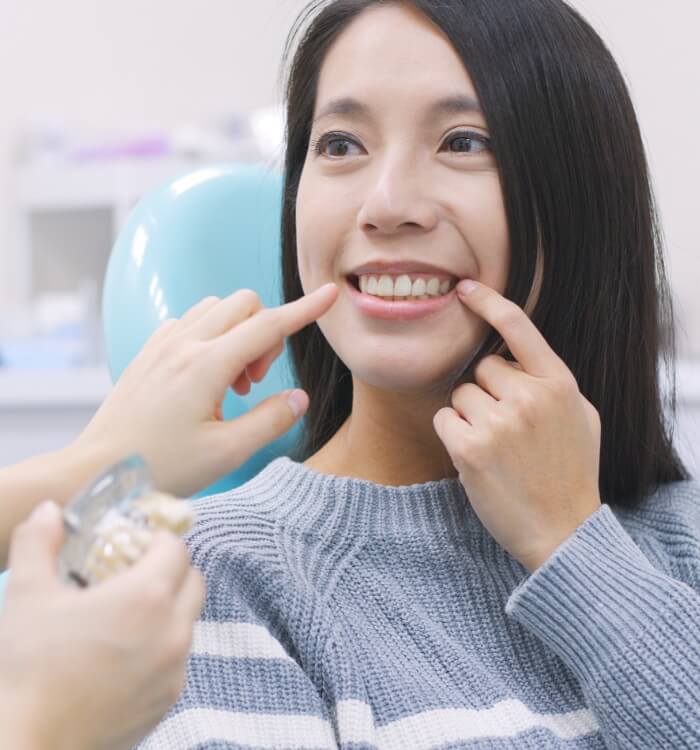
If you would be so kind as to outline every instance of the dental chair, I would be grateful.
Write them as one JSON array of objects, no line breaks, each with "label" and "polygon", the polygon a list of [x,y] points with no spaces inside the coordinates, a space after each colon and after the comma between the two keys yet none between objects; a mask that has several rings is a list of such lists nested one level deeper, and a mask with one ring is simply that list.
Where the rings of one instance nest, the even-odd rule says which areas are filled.
[{"label": "dental chair", "polygon": [[[133,208],[112,249],[104,282],[102,310],[105,342],[110,373],[114,383],[149,337],[166,318],[181,317],[187,309],[206,296],[215,295],[222,298],[241,288],[254,289],[265,308],[282,304],[280,225],[282,200],[282,175],[254,165],[228,164],[197,169],[150,191]],[[262,382],[252,384],[250,393],[242,396],[229,389],[223,404],[224,419],[235,418],[273,394],[295,386],[286,350],[273,363]],[[288,432],[253,455],[242,465],[200,492],[195,497],[221,492],[239,485],[253,477],[273,459],[289,453],[299,437],[298,421]],[[0,607],[7,577],[4,573],[0,578]]]},{"label": "dental chair", "polygon": [[[179,317],[200,299],[210,295],[224,297],[241,288],[254,289],[265,308],[282,304],[280,225],[282,200],[282,174],[251,165],[229,164],[198,169],[149,192],[132,210],[113,247],[106,274],[103,297],[104,332],[110,373],[114,382],[161,322],[167,318]],[[275,361],[262,381],[252,385],[249,395],[239,396],[230,387],[223,404],[224,419],[230,419],[246,412],[260,401],[285,389],[295,387],[285,350]],[[197,497],[227,490],[249,480],[274,458],[288,453],[298,438],[298,422],[290,431],[254,455],[240,467],[200,492]]]}]

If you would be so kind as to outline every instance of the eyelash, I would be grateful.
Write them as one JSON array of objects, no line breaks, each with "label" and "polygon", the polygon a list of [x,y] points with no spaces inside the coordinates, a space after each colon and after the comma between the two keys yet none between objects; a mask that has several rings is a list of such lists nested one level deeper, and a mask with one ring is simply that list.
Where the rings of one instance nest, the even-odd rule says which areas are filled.
[{"label": "eyelash", "polygon": [[[311,148],[316,155],[323,156],[323,147],[333,141],[348,141],[359,146],[356,140],[347,134],[340,132],[330,132],[322,135],[311,143]],[[457,131],[446,138],[443,144],[451,140],[459,138],[465,138],[472,141],[477,141],[485,145],[491,150],[491,138],[472,131]],[[334,159],[344,158],[341,156],[329,157],[330,159]],[[452,152],[455,153],[467,153],[465,152]]]}]

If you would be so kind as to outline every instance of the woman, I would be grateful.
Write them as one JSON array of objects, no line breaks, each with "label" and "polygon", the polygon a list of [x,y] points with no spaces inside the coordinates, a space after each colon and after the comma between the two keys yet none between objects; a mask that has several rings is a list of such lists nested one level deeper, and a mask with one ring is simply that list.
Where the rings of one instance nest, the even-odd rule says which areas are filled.
[{"label": "woman", "polygon": [[672,317],[640,133],[623,77],[598,35],[562,0],[335,0],[309,18],[289,70],[282,262],[287,300],[333,280],[339,296],[325,317],[291,339],[295,375],[311,398],[299,455],[278,458],[242,488],[200,501],[199,521],[187,543],[209,586],[182,696],[142,748],[264,748],[611,747],[658,748],[700,746],[700,636],[700,490],[676,455],[664,418],[656,363],[661,352],[673,359]]}]

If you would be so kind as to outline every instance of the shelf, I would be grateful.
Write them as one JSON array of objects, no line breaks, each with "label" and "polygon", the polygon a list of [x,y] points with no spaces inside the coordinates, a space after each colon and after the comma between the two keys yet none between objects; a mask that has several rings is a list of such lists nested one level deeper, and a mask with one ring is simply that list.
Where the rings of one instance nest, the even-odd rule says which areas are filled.
[{"label": "shelf", "polygon": [[50,407],[57,408],[98,408],[113,386],[107,367],[86,368],[61,369],[60,370],[44,369],[29,370],[8,368],[0,370],[0,409],[5,410],[33,409]]},{"label": "shelf", "polygon": [[203,163],[200,159],[172,158],[141,159],[75,163],[56,162],[24,166],[17,171],[17,196],[18,208],[29,211],[46,210],[81,210],[100,207],[113,207],[122,204],[132,204],[147,191],[178,175],[195,169]]}]

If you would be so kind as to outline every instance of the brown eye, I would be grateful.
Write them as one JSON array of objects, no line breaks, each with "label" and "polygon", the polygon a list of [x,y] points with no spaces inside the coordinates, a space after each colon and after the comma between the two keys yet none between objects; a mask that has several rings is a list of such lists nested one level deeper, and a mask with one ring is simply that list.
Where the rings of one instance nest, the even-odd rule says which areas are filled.
[{"label": "brown eye", "polygon": [[487,137],[474,132],[464,131],[452,135],[445,140],[444,144],[449,144],[448,149],[451,153],[464,153],[468,154],[475,153],[481,153],[491,150],[491,140]]},{"label": "brown eye", "polygon": [[320,137],[312,144],[312,148],[315,153],[320,156],[326,155],[332,158],[339,158],[347,155],[351,145],[359,146],[355,140],[344,134],[340,133],[327,133]]},{"label": "brown eye", "polygon": [[329,149],[329,156],[342,156],[346,155],[349,149],[347,139],[331,139],[326,141],[326,145]]}]

